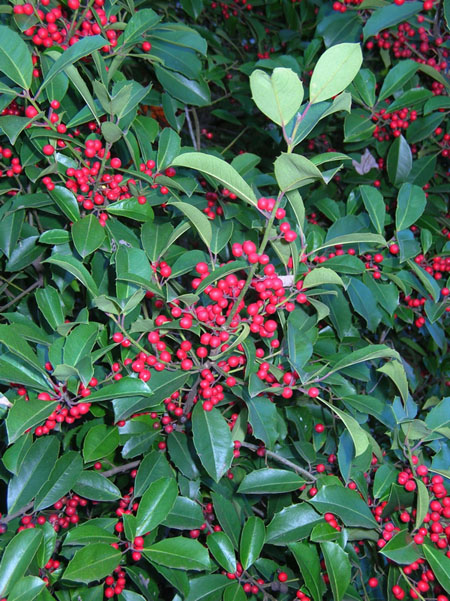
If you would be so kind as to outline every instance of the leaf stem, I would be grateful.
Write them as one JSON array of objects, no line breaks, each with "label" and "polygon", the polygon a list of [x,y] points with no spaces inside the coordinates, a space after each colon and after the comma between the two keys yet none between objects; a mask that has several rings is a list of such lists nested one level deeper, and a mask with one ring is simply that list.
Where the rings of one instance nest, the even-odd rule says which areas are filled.
[{"label": "leaf stem", "polygon": [[[266,456],[267,456],[284,465],[285,465],[304,477],[307,478],[309,483],[315,482],[317,478],[312,474],[303,468],[294,463],[282,456],[274,452],[264,448]],[[241,445],[243,447],[253,451],[257,451],[259,447],[256,445],[250,443],[242,442]]]}]

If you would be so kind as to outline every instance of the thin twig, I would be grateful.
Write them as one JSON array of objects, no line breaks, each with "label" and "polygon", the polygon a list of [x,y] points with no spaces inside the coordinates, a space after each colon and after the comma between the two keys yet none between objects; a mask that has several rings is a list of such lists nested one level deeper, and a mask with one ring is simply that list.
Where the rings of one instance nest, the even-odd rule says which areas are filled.
[{"label": "thin twig", "polygon": [[[270,457],[280,463],[283,464],[297,472],[299,474],[308,479],[308,481],[316,481],[316,477],[312,474],[306,470],[280,455],[274,452],[267,449],[264,449],[266,456]],[[258,446],[250,443],[242,442],[241,446],[253,451],[257,451],[259,448]]]},{"label": "thin twig", "polygon": [[117,466],[101,473],[104,477],[110,477],[119,473],[125,472],[133,469],[138,466],[139,466],[140,462],[140,460],[135,460],[135,461],[119,466]]},{"label": "thin twig", "polygon": [[0,307],[0,311],[4,311],[14,304],[29,293],[36,288],[41,286],[43,282],[43,280],[42,276],[39,276],[39,277],[34,283],[24,290],[18,295],[11,300],[11,301],[4,305]]},{"label": "thin twig", "polygon": [[197,142],[190,117],[189,112],[189,110],[187,106],[185,106],[185,111],[186,119],[188,126],[189,132],[193,146],[196,151],[198,151],[198,147]]}]

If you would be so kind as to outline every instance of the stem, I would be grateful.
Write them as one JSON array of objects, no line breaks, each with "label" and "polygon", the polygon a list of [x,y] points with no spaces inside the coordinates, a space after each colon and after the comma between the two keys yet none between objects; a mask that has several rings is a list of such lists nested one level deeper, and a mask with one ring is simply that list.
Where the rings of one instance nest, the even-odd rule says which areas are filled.
[{"label": "stem", "polygon": [[248,129],[248,126],[246,126],[221,152],[220,154],[224,155],[239,139]]},{"label": "stem", "polygon": [[100,473],[105,477],[107,478],[117,474],[131,470],[140,465],[140,460],[135,460],[135,461],[119,466],[114,467],[109,470]]},{"label": "stem", "polygon": [[14,304],[29,293],[36,288],[41,286],[43,282],[43,280],[42,276],[39,276],[38,280],[37,280],[27,288],[6,304],[0,307],[0,311],[4,311]]},{"label": "stem", "polygon": [[[259,265],[257,262],[251,268],[248,274],[245,284],[240,293],[224,325],[224,330],[228,327],[233,319],[249,287]],[[267,223],[263,239],[258,250],[258,254],[263,254],[269,240],[270,231],[274,222],[276,211],[284,195],[284,191],[280,191],[271,215]]]},{"label": "stem", "polygon": [[147,354],[148,350],[146,349],[137,342],[131,338],[125,329],[121,324],[114,316],[113,314],[107,313],[106,315],[115,322],[117,326],[126,337],[128,339],[129,339],[132,344],[133,345],[141,351]]},{"label": "stem", "polygon": [[189,110],[187,106],[185,106],[185,111],[186,119],[188,126],[189,132],[193,146],[196,151],[198,151],[198,147],[197,142],[193,128],[189,113]]},{"label": "stem", "polygon": [[297,116],[296,122],[293,129],[292,133],[289,139],[288,147],[287,152],[290,153],[293,151],[294,145],[295,136],[296,136],[298,129],[302,121],[305,117],[309,110],[311,106],[311,104],[309,101],[303,112]]},{"label": "stem", "polygon": [[[312,483],[316,481],[316,477],[312,474],[303,468],[294,463],[280,455],[272,451],[265,449],[265,454],[269,457],[280,463],[289,467],[304,477],[307,478],[309,483]],[[250,443],[242,442],[241,446],[253,451],[257,451],[259,447],[256,445]]]}]

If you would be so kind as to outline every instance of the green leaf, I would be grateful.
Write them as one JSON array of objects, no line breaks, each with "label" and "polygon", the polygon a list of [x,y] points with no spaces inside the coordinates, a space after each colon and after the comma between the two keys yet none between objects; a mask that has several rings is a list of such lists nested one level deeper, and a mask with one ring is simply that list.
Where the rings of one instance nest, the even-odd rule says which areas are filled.
[{"label": "green leaf", "polygon": [[194,449],[191,450],[189,443],[190,441],[184,433],[174,431],[168,436],[167,441],[170,458],[180,472],[189,479],[194,480],[199,477],[199,471],[192,455]]},{"label": "green leaf", "polygon": [[221,593],[228,588],[230,581],[226,576],[217,574],[215,575],[211,575],[203,576],[190,580],[189,592],[185,598],[185,601],[216,601],[221,598]]},{"label": "green leaf", "polygon": [[296,542],[288,545],[289,549],[293,554],[298,565],[306,586],[308,589],[314,601],[321,601],[325,588],[321,574],[321,570],[319,556],[317,550],[317,546],[312,544],[307,543]]},{"label": "green leaf", "polygon": [[26,91],[31,87],[33,66],[31,54],[26,44],[18,34],[6,26],[0,24],[0,38],[2,41],[0,49],[0,71]]},{"label": "green leaf", "polygon": [[312,288],[318,286],[326,284],[334,284],[344,286],[344,283],[340,277],[331,269],[324,267],[316,267],[307,273],[303,281],[303,290],[308,288]]},{"label": "green leaf", "polygon": [[325,563],[333,595],[334,601],[341,601],[350,583],[351,577],[351,565],[347,553],[337,543],[331,542],[323,542],[320,545],[325,561]]},{"label": "green leaf", "polygon": [[220,566],[228,572],[234,573],[236,570],[236,558],[232,542],[226,533],[220,531],[218,532],[214,532],[209,535],[207,539],[208,548],[211,553]]},{"label": "green leaf", "polygon": [[[391,69],[389,71],[383,82],[382,88],[381,88],[378,101],[380,102],[384,100],[400,89],[412,78],[419,68],[416,62],[410,59],[401,61]],[[393,7],[388,7],[392,10]]]},{"label": "green leaf", "polygon": [[64,580],[79,582],[88,583],[102,579],[114,571],[119,564],[121,559],[121,551],[114,548],[111,545],[103,543],[91,543],[76,552],[74,556],[70,561],[62,576]]},{"label": "green leaf", "polygon": [[36,496],[34,507],[35,511],[44,509],[52,505],[70,491],[80,476],[83,470],[83,464],[80,454],[74,451],[68,451],[58,459],[51,472],[48,478]]},{"label": "green leaf", "polygon": [[183,202],[171,202],[170,205],[175,207],[183,213],[195,227],[199,235],[207,247],[211,246],[212,232],[211,225],[208,219],[201,211],[191,204]]},{"label": "green leaf", "polygon": [[98,324],[94,323],[89,323],[87,324],[80,324],[75,327],[66,338],[63,351],[63,362],[68,365],[75,367],[82,361],[88,359],[94,345],[97,339],[98,333]]},{"label": "green leaf", "polygon": [[84,440],[83,447],[83,456],[85,462],[91,462],[105,457],[113,452],[119,446],[119,436],[118,429],[115,425],[113,427],[102,424],[99,424],[90,428]]},{"label": "green leaf", "polygon": [[163,522],[163,525],[171,528],[183,530],[200,528],[204,522],[204,516],[200,505],[195,501],[187,497],[178,496],[172,508]]},{"label": "green leaf", "polygon": [[416,478],[417,490],[417,500],[416,511],[415,528],[418,529],[422,526],[425,517],[428,511],[430,500],[428,490],[424,483],[420,478]]},{"label": "green leaf", "polygon": [[41,234],[39,238],[39,242],[43,244],[48,244],[52,245],[61,244],[65,244],[69,242],[70,238],[69,232],[65,230],[57,229],[51,229],[53,230],[48,230]]},{"label": "green leaf", "polygon": [[[148,384],[137,378],[127,376],[111,384],[109,384],[94,392],[89,397],[89,402],[97,402],[107,400],[118,399],[123,397],[136,396],[151,397],[153,393],[152,390]],[[157,400],[154,404],[158,404],[161,400]]]},{"label": "green leaf", "polygon": [[321,398],[321,402],[331,409],[335,414],[339,416],[347,429],[353,441],[355,448],[355,458],[363,455],[369,446],[369,441],[367,433],[365,432],[354,418]]},{"label": "green leaf", "polygon": [[85,523],[79,525],[75,528],[70,530],[64,540],[64,546],[69,545],[85,545],[91,543],[96,543],[101,542],[110,543],[117,542],[117,536],[99,525],[103,518],[94,518]]},{"label": "green leaf", "polygon": [[384,231],[384,227],[386,211],[385,202],[382,194],[377,189],[367,185],[361,185],[360,190],[364,205],[369,215],[371,221],[376,231],[381,235]]},{"label": "green leaf", "polygon": [[38,359],[32,348],[27,341],[16,336],[14,332],[14,325],[0,325],[0,343],[6,346],[9,351],[21,359],[27,364],[31,364],[37,371],[46,376],[46,373],[42,366],[42,364]]},{"label": "green leaf", "polygon": [[36,440],[25,455],[16,475],[10,480],[7,497],[8,512],[13,513],[24,506],[33,499],[48,478],[53,468],[57,458],[59,449],[59,443],[57,439],[53,437],[41,438]]},{"label": "green leaf", "polygon": [[91,54],[93,52],[108,44],[107,40],[99,35],[89,36],[81,39],[62,53],[52,66],[45,77],[41,85],[40,90],[41,91],[60,73],[72,65],[80,59]]},{"label": "green leaf", "polygon": [[366,503],[356,491],[337,485],[324,485],[318,492],[309,502],[319,511],[323,513],[332,512],[337,515],[343,521],[346,526],[350,526],[366,528],[376,528],[377,524]]},{"label": "green leaf", "polygon": [[141,7],[138,13],[133,14],[129,20],[122,35],[119,39],[122,46],[126,44],[128,45],[137,43],[145,33],[156,26],[161,19],[156,12],[149,8],[142,9]]},{"label": "green leaf", "polygon": [[151,484],[142,497],[139,506],[137,514],[137,529],[136,534],[141,535],[153,529],[166,519],[167,516],[174,505],[178,492],[178,488],[175,479],[162,477]]},{"label": "green leaf", "polygon": [[364,41],[377,34],[381,31],[387,29],[392,26],[407,20],[423,9],[423,3],[416,1],[408,2],[402,5],[398,6],[394,4],[377,8],[368,19],[363,29]]},{"label": "green leaf", "polygon": [[98,296],[98,289],[93,278],[81,262],[69,255],[53,255],[42,262],[44,262],[56,265],[69,272],[84,285],[93,296]]},{"label": "green leaf", "polygon": [[98,219],[93,215],[91,214],[75,222],[72,227],[72,238],[77,252],[84,258],[93,252],[101,246],[105,238],[105,229],[100,225]]},{"label": "green leaf", "polygon": [[390,540],[387,543],[380,551],[383,555],[398,564],[408,564],[412,563],[421,557],[421,554],[417,545],[414,542],[413,537],[406,529],[399,532]]},{"label": "green leaf", "polygon": [[48,402],[39,400],[33,395],[27,402],[23,396],[17,398],[8,413],[6,420],[6,426],[9,444],[14,443],[23,433],[32,428],[45,421],[55,408],[57,404],[56,402]]},{"label": "green leaf", "polygon": [[36,301],[39,308],[48,323],[52,329],[56,330],[56,328],[64,322],[64,315],[61,303],[61,294],[53,287],[48,285],[43,288],[38,289],[35,294]]},{"label": "green leaf", "polygon": [[406,403],[409,394],[408,389],[408,383],[405,370],[401,362],[396,360],[385,363],[382,367],[381,367],[376,370],[387,375],[394,383],[399,391],[404,402]]},{"label": "green leaf", "polygon": [[202,464],[210,476],[211,476],[217,483],[230,467],[233,457],[233,444],[229,427],[225,419],[218,409],[214,408],[210,411],[205,411],[199,402],[195,407],[192,414],[192,423],[193,439],[195,448]]},{"label": "green leaf", "polygon": [[3,597],[8,594],[17,582],[21,580],[33,559],[38,549],[42,539],[42,532],[37,529],[27,529],[16,534],[8,544],[3,554],[0,564],[0,593]]},{"label": "green leaf", "polygon": [[389,178],[392,184],[397,185],[406,181],[411,170],[413,161],[412,160],[412,152],[405,138],[401,135],[392,143],[387,156],[387,170]]},{"label": "green leaf", "polygon": [[257,69],[250,75],[250,86],[254,102],[263,113],[276,124],[282,126],[286,125],[298,111],[302,103],[303,97],[303,85],[295,72],[288,68],[276,67],[270,76],[264,71]]},{"label": "green leaf", "polygon": [[60,186],[55,186],[53,190],[50,191],[50,195],[61,210],[71,221],[76,222],[80,219],[79,205],[77,201],[75,196],[72,191],[64,187]]},{"label": "green leaf", "polygon": [[198,170],[216,179],[229,190],[253,206],[257,206],[257,200],[253,191],[238,172],[224,160],[214,156],[198,152],[189,152],[178,156],[172,163],[173,166],[180,166]]},{"label": "green leaf", "polygon": [[267,527],[266,536],[266,542],[275,545],[283,546],[290,543],[298,541],[309,536],[314,526],[318,523],[323,521],[323,517],[318,514],[308,503],[304,502],[299,503],[288,507],[275,514],[272,520]]},{"label": "green leaf", "polygon": [[174,537],[161,540],[151,546],[145,547],[143,551],[145,556],[151,561],[161,565],[173,568],[185,570],[208,570],[210,567],[210,561],[208,552],[206,548],[196,540],[183,537]]},{"label": "green leaf", "polygon": [[238,549],[239,538],[241,530],[241,523],[239,514],[234,503],[223,496],[215,492],[211,492],[211,497],[214,507],[214,513],[216,514],[219,524],[232,541],[235,549]]},{"label": "green leaf", "polygon": [[420,187],[410,183],[404,183],[400,188],[397,199],[397,206],[395,218],[396,228],[398,231],[406,229],[415,223],[424,212],[427,202],[425,193]]},{"label": "green leaf", "polygon": [[7,137],[11,145],[15,144],[19,135],[31,121],[31,120],[26,117],[22,117],[13,115],[0,116],[0,129]]},{"label": "green leaf", "polygon": [[264,523],[262,519],[256,516],[252,516],[247,519],[242,531],[240,542],[240,559],[244,570],[247,570],[259,557],[265,542],[266,535],[266,531]]},{"label": "green leaf", "polygon": [[360,45],[352,43],[343,43],[334,45],[323,53],[320,57],[314,69],[310,83],[310,102],[311,104],[326,100],[342,92],[353,80],[357,74],[362,64],[362,54]]},{"label": "green leaf", "polygon": [[382,318],[382,315],[370,290],[365,284],[358,279],[354,278],[350,278],[350,282],[347,288],[347,293],[355,311],[364,318],[370,331],[375,331]]},{"label": "green leaf", "polygon": [[241,482],[237,492],[244,494],[275,494],[294,491],[299,489],[303,485],[305,481],[293,472],[287,470],[268,468],[255,470],[246,475]]},{"label": "green leaf", "polygon": [[290,153],[282,153],[275,161],[274,165],[277,182],[282,191],[287,192],[312,183],[318,180],[323,181],[322,173],[311,161],[304,156]]},{"label": "green leaf", "polygon": [[100,473],[89,470],[84,470],[73,487],[73,491],[79,495],[90,500],[99,501],[113,501],[118,499],[121,497],[121,493],[117,486],[116,486]]},{"label": "green leaf", "polygon": [[407,262],[410,268],[417,276],[427,291],[431,296],[436,303],[440,296],[440,288],[433,277],[426,271],[421,267],[413,261],[409,260]]},{"label": "green leaf", "polygon": [[196,80],[190,79],[179,73],[165,69],[157,65],[155,67],[155,75],[165,91],[178,100],[186,104],[202,107],[210,104],[211,100],[210,92],[207,84],[201,79]]},{"label": "green leaf", "polygon": [[114,123],[110,122],[103,122],[101,128],[102,134],[106,141],[112,144],[120,140],[124,133],[120,127]]},{"label": "green leaf", "polygon": [[267,397],[255,397],[253,398],[245,399],[249,412],[249,421],[252,427],[254,436],[264,442],[267,448],[272,449],[276,441],[279,437],[279,432],[277,424],[279,418],[277,412],[276,406]]},{"label": "green leaf", "polygon": [[8,596],[8,601],[31,601],[36,598],[39,593],[45,588],[46,584],[42,579],[35,576],[25,576],[15,584]]},{"label": "green leaf", "polygon": [[[174,474],[164,454],[162,454],[157,451],[152,451],[146,455],[145,455],[139,466],[136,476],[135,482],[134,493],[138,497],[142,495],[151,483],[163,477],[168,478],[174,477]],[[176,435],[176,432],[171,433]],[[168,437],[168,442],[170,438]]]},{"label": "green leaf", "polygon": [[181,147],[181,140],[179,135],[171,128],[165,128],[161,133],[159,139],[157,159],[157,168],[158,172],[163,172],[172,162],[178,155]]},{"label": "green leaf", "polygon": [[437,549],[433,546],[425,544],[423,550],[425,557],[438,581],[448,594],[450,591],[450,558],[447,557],[444,552]]},{"label": "green leaf", "polygon": [[224,592],[223,597],[223,601],[247,601],[247,596],[243,590],[242,586],[239,582],[235,582],[235,583],[228,585]]}]

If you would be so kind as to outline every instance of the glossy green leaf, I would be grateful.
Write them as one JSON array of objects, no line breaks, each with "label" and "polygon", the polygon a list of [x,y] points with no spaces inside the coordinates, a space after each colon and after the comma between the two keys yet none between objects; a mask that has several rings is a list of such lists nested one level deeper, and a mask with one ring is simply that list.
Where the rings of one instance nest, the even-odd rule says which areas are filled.
[{"label": "glossy green leaf", "polygon": [[182,537],[175,537],[161,540],[154,544],[144,548],[144,555],[151,561],[168,567],[185,570],[192,570],[198,571],[210,569],[210,562],[208,552],[206,548],[196,540]]},{"label": "glossy green leaf", "polygon": [[95,216],[91,214],[75,222],[72,227],[72,238],[77,252],[84,258],[93,252],[101,246],[105,238],[105,229],[100,225],[98,220]]},{"label": "glossy green leaf", "polygon": [[180,73],[156,66],[155,73],[158,80],[163,87],[170,95],[186,104],[202,107],[208,105],[211,99],[208,85],[202,80],[189,79]]},{"label": "glossy green leaf", "polygon": [[361,67],[362,61],[362,54],[360,45],[351,43],[343,43],[334,45],[323,53],[320,57],[314,69],[310,83],[310,103],[317,103],[335,96],[341,92],[351,83]]},{"label": "glossy green leaf", "polygon": [[369,18],[366,23],[363,30],[364,36],[364,40],[379,33],[379,32],[404,21],[417,14],[423,7],[422,3],[417,1],[409,2],[399,6],[394,4],[386,5],[376,9]]},{"label": "glossy green leaf", "polygon": [[190,583],[189,593],[186,597],[185,601],[215,601],[221,598],[221,593],[228,588],[230,581],[223,575],[215,574],[217,575],[211,575],[203,576],[191,580]]},{"label": "glossy green leaf", "polygon": [[374,227],[379,234],[383,234],[384,231],[385,217],[386,212],[384,199],[382,195],[377,189],[367,185],[361,185],[360,189],[364,205],[369,215],[371,221]]},{"label": "glossy green leaf", "polygon": [[195,501],[187,497],[178,496],[176,499],[174,504],[163,523],[167,527],[181,530],[194,529],[200,528],[204,522],[204,516],[200,505]]},{"label": "glossy green leaf", "polygon": [[141,535],[151,530],[164,521],[174,505],[178,492],[176,481],[172,478],[162,478],[152,483],[143,495],[139,504],[137,515],[137,529],[136,534]]},{"label": "glossy green leaf", "polygon": [[212,234],[211,226],[208,219],[201,211],[191,204],[183,202],[172,202],[171,205],[175,207],[183,213],[195,227],[199,235],[208,248],[211,242]]},{"label": "glossy green leaf", "polygon": [[331,485],[326,485],[319,489],[318,493],[311,499],[310,503],[319,511],[323,513],[332,512],[340,517],[346,526],[350,526],[366,528],[376,528],[376,522],[366,503],[356,491],[333,484]]},{"label": "glossy green leaf", "polygon": [[277,182],[281,190],[285,192],[291,191],[303,186],[313,183],[315,181],[323,181],[322,173],[310,160],[303,156],[290,153],[282,153],[275,161],[274,165]]},{"label": "glossy green leaf", "polygon": [[300,108],[303,98],[303,85],[295,72],[288,68],[276,67],[270,76],[264,71],[257,69],[250,75],[250,86],[253,100],[260,110],[276,124],[282,126],[287,124]]},{"label": "glossy green leaf", "polygon": [[33,67],[31,54],[26,44],[17,32],[4,25],[0,25],[0,38],[2,42],[0,50],[0,71],[26,91],[30,88],[32,81],[32,75]]},{"label": "glossy green leaf", "polygon": [[6,426],[9,444],[13,443],[25,432],[29,429],[34,427],[45,421],[55,408],[58,403],[54,402],[42,401],[33,396],[27,402],[23,396],[19,396],[15,401],[12,407],[9,411],[6,420]]},{"label": "glossy green leaf", "polygon": [[48,478],[53,468],[57,458],[59,449],[59,441],[54,437],[37,439],[30,448],[25,456],[17,474],[11,480],[8,487],[7,502],[9,513],[13,513],[23,507],[33,499]]},{"label": "glossy green leaf", "polygon": [[387,542],[380,552],[386,557],[399,564],[410,564],[420,558],[421,554],[418,547],[414,542],[413,537],[406,529],[396,533],[392,539]]},{"label": "glossy green leaf", "polygon": [[38,511],[49,507],[55,503],[71,490],[79,478],[83,470],[83,463],[80,454],[74,451],[68,451],[57,460],[48,478],[36,496],[34,506],[35,510]]},{"label": "glossy green leaf", "polygon": [[275,545],[279,545],[283,546],[289,543],[296,542],[307,537],[315,525],[324,519],[307,503],[302,502],[288,507],[275,514],[273,518],[267,527],[266,534],[266,542]]},{"label": "glossy green leaf", "polygon": [[64,322],[64,315],[61,303],[61,298],[59,292],[52,286],[48,285],[36,291],[35,295],[36,301],[40,310],[48,323],[53,329],[55,329]]},{"label": "glossy green leaf", "polygon": [[99,424],[90,428],[84,440],[83,447],[83,455],[85,462],[91,462],[105,457],[113,452],[119,444],[119,434],[118,427]]},{"label": "glossy green leaf", "polygon": [[8,594],[11,590],[21,579],[25,573],[33,559],[38,549],[42,539],[42,532],[37,529],[27,529],[16,534],[8,544],[3,554],[0,564],[0,594],[4,596]]},{"label": "glossy green leaf", "polygon": [[91,275],[81,262],[69,255],[54,255],[44,261],[46,262],[55,265],[70,273],[84,285],[93,296],[98,296],[98,289]]},{"label": "glossy green leaf", "polygon": [[88,583],[99,580],[111,573],[119,564],[121,557],[121,552],[108,544],[102,543],[92,543],[77,551],[74,556],[70,561],[62,576],[66,580],[78,582]]},{"label": "glossy green leaf", "polygon": [[203,466],[211,477],[218,482],[230,467],[233,457],[233,445],[229,428],[227,423],[221,414],[218,409],[214,408],[210,411],[205,411],[199,402],[193,410],[192,419],[193,440],[196,451]]},{"label": "glossy green leaf", "polygon": [[266,534],[266,529],[263,520],[256,516],[251,516],[246,520],[241,534],[240,545],[240,558],[242,565],[245,570],[249,568],[259,557],[265,542]]},{"label": "glossy green leaf", "polygon": [[406,229],[415,223],[424,212],[427,202],[425,192],[418,186],[408,183],[404,183],[400,189],[397,199],[397,206],[395,219],[396,221],[396,228],[398,231]]},{"label": "glossy green leaf", "polygon": [[208,548],[211,553],[220,566],[228,572],[234,573],[236,570],[236,559],[233,545],[226,533],[220,531],[211,533],[207,538]]},{"label": "glossy green leaf", "polygon": [[172,163],[173,166],[179,166],[197,170],[209,175],[217,180],[229,190],[253,206],[257,206],[257,200],[253,191],[238,172],[230,165],[222,159],[214,156],[198,152],[189,152],[178,156]]},{"label": "glossy green leaf", "polygon": [[275,494],[297,490],[304,484],[304,480],[293,472],[287,470],[268,468],[254,470],[245,476],[239,485],[238,492],[245,494]]},{"label": "glossy green leaf", "polygon": [[94,51],[99,49],[103,46],[107,44],[107,40],[99,35],[84,37],[62,53],[49,70],[40,88],[42,90],[60,73],[72,65],[80,59],[90,54]]},{"label": "glossy green leaf", "polygon": [[314,601],[321,601],[325,588],[321,575],[321,567],[316,545],[310,544],[306,542],[296,542],[288,545],[289,549],[293,554],[298,565],[306,586],[310,592]]},{"label": "glossy green leaf", "polygon": [[438,581],[448,594],[450,591],[450,559],[441,551],[430,545],[427,544],[423,546],[423,550],[425,557]]},{"label": "glossy green leaf", "polygon": [[36,598],[46,585],[42,579],[35,576],[26,576],[17,582],[8,595],[8,599],[11,601],[31,601]]},{"label": "glossy green leaf", "polygon": [[324,558],[327,571],[331,587],[335,601],[341,601],[350,583],[351,575],[351,565],[347,554],[337,543],[331,542],[323,542],[320,545]]},{"label": "glossy green leaf", "polygon": [[114,485],[111,481],[99,473],[91,470],[85,470],[78,479],[76,483],[73,487],[74,492],[85,498],[96,501],[115,501],[121,497],[121,493],[118,487]]},{"label": "glossy green leaf", "polygon": [[55,186],[53,190],[50,191],[50,195],[56,204],[60,209],[71,221],[76,222],[80,219],[79,205],[72,191],[62,186]]}]

